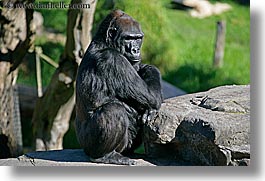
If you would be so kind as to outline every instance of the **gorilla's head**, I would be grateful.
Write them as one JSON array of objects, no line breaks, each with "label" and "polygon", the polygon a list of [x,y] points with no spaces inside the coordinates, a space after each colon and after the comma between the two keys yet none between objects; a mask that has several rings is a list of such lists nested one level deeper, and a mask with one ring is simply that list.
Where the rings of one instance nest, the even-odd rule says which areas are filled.
[{"label": "gorilla's head", "polygon": [[98,33],[97,33],[96,37],[97,37],[101,36],[101,40],[106,42],[107,47],[113,48],[118,51],[122,54],[133,64],[138,62],[141,61],[141,55],[140,51],[144,34],[143,33],[140,26],[138,22],[131,17],[120,10],[115,10],[109,14],[103,21],[99,27]]}]

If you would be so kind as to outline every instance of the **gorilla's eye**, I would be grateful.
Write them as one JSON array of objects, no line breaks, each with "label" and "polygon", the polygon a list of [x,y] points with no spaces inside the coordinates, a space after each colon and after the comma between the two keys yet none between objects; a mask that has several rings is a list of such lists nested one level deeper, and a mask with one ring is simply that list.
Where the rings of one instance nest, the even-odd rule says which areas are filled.
[{"label": "gorilla's eye", "polygon": [[129,41],[130,40],[138,40],[136,41],[141,40],[142,40],[142,35],[134,34],[128,34],[130,35],[126,35],[125,34],[124,39]]},{"label": "gorilla's eye", "polygon": [[128,36],[127,35],[124,39],[127,41],[131,40],[132,39]]},{"label": "gorilla's eye", "polygon": [[124,36],[124,40],[127,41],[133,40],[134,39],[130,36]]}]

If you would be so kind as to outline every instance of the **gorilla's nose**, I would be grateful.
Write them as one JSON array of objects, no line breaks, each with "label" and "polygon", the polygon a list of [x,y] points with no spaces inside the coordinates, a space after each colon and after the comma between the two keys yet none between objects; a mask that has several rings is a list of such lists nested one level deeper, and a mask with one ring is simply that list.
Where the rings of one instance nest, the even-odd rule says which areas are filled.
[{"label": "gorilla's nose", "polygon": [[134,55],[138,55],[136,56],[140,55],[140,49],[136,47],[135,47],[133,49],[132,47],[131,53]]}]

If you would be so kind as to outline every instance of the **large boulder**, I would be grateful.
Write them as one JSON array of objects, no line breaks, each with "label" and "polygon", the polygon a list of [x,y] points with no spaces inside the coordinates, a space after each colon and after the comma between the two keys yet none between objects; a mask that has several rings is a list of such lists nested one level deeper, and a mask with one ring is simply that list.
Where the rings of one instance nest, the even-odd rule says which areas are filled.
[{"label": "large boulder", "polygon": [[225,86],[212,89],[208,91],[181,96],[165,100],[162,106],[157,118],[153,121],[148,122],[144,129],[145,135],[145,145],[146,151],[149,157],[158,158],[168,158],[179,162],[183,161],[189,165],[248,165],[250,158],[250,85],[244,86]]}]

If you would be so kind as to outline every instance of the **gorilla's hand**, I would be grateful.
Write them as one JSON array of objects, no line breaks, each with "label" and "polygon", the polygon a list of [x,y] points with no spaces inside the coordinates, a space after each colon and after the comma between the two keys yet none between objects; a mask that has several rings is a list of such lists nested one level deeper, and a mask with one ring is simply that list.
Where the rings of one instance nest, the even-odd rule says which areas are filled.
[{"label": "gorilla's hand", "polygon": [[154,109],[150,109],[146,110],[142,117],[142,120],[143,124],[147,123],[147,121],[150,122],[150,121],[155,119],[156,118],[158,114],[158,110]]}]

